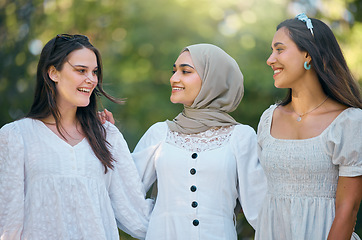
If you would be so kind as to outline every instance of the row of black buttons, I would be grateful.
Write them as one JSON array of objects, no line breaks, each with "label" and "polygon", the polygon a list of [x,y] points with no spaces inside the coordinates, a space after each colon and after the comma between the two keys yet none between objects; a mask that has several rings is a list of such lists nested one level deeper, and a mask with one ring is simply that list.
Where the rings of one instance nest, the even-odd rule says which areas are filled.
[{"label": "row of black buttons", "polygon": [[[199,225],[199,221],[200,220],[196,219],[192,221],[194,226],[198,226]],[[197,174],[196,173],[196,169],[195,168],[191,168],[190,170],[190,174],[193,175]],[[194,192],[198,189],[197,188],[195,185],[192,185],[190,188],[191,191]],[[191,205],[194,209],[195,208],[198,206],[198,203],[195,201],[193,201]],[[191,155],[192,159],[196,159],[198,156],[198,154],[196,153],[194,153]]]}]

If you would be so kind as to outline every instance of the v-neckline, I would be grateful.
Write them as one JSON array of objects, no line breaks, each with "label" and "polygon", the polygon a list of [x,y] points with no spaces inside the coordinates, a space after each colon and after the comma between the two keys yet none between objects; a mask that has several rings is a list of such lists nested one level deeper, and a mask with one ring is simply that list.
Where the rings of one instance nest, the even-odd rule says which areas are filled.
[{"label": "v-neckline", "polygon": [[50,132],[50,135],[54,137],[52,138],[58,139],[56,140],[62,142],[62,144],[64,144],[69,147],[73,149],[80,145],[81,143],[85,141],[86,137],[85,137],[76,144],[74,145],[72,145],[68,143],[63,139],[61,138],[55,133],[47,126],[46,125],[45,123],[40,120],[35,120],[39,122],[39,123],[42,127],[46,131]]}]

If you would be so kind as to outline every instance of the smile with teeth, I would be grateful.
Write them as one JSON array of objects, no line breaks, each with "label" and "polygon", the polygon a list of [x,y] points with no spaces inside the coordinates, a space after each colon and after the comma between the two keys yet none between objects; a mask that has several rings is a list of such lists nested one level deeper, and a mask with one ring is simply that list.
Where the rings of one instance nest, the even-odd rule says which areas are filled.
[{"label": "smile with teeth", "polygon": [[90,89],[84,88],[78,88],[77,90],[81,92],[90,93]]},{"label": "smile with teeth", "polygon": [[179,87],[172,87],[172,90],[175,91],[183,90],[185,88]]},{"label": "smile with teeth", "polygon": [[276,69],[275,71],[274,69],[274,74],[280,73],[282,70],[280,69]]}]

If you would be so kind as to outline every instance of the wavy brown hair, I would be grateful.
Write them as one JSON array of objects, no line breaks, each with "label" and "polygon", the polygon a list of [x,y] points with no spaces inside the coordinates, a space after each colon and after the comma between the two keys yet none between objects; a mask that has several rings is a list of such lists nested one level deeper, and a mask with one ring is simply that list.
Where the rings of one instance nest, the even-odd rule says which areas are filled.
[{"label": "wavy brown hair", "polygon": [[[350,107],[362,108],[362,100],[360,87],[356,80],[353,77],[348,67],[340,47],[331,29],[324,23],[318,19],[310,18],[312,22],[314,35],[311,34],[305,23],[297,19],[289,19],[282,22],[277,26],[277,30],[284,27],[289,32],[289,36],[295,43],[298,47],[300,51],[306,51],[311,57],[311,64],[316,72],[320,83],[325,94],[338,102]],[[280,104],[285,105],[291,101],[292,91],[290,88],[286,97]]]},{"label": "wavy brown hair", "polygon": [[102,85],[103,80],[101,56],[99,52],[89,41],[88,37],[81,35],[76,35],[60,34],[47,43],[42,50],[38,64],[37,70],[34,100],[30,110],[26,117],[41,120],[51,115],[54,117],[57,130],[65,140],[66,139],[60,130],[62,129],[60,121],[61,116],[56,102],[57,94],[56,84],[50,78],[48,74],[49,67],[53,66],[59,71],[63,68],[64,64],[68,59],[69,54],[74,51],[79,49],[86,48],[94,52],[97,58],[98,72],[97,70],[98,83],[90,97],[90,102],[87,107],[77,107],[76,117],[79,122],[84,133],[94,153],[104,166],[107,174],[108,168],[113,169],[113,163],[115,160],[109,150],[110,145],[106,140],[106,131],[97,115],[97,103],[98,97],[102,95],[116,103],[121,103],[122,101],[109,95],[103,90]]}]

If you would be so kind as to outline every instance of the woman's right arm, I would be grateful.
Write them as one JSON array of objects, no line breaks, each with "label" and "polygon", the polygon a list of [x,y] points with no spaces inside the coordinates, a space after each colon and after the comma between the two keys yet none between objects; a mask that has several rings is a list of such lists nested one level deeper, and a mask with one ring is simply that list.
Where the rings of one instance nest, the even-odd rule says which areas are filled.
[{"label": "woman's right arm", "polygon": [[17,131],[15,123],[4,125],[0,130],[0,239],[5,240],[16,239],[20,239],[23,230],[24,212],[24,144],[20,133]]},{"label": "woman's right arm", "polygon": [[160,122],[151,126],[142,137],[136,146],[132,154],[132,157],[134,160],[140,176],[145,188],[146,193],[155,181],[157,176],[155,164],[157,159],[156,158],[158,148],[165,139],[167,134],[167,130],[168,128],[166,122]]}]

